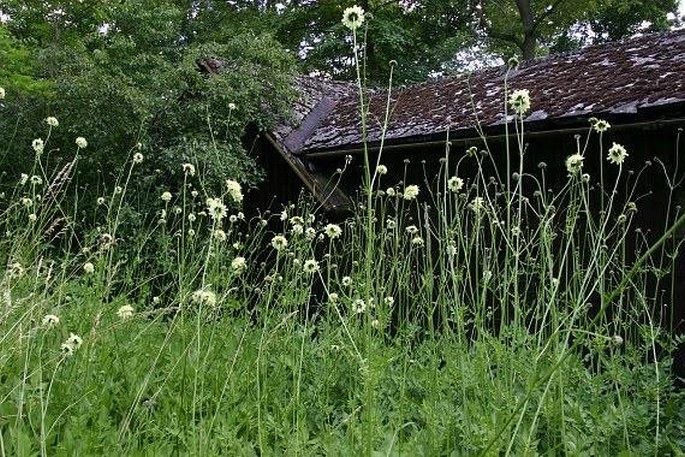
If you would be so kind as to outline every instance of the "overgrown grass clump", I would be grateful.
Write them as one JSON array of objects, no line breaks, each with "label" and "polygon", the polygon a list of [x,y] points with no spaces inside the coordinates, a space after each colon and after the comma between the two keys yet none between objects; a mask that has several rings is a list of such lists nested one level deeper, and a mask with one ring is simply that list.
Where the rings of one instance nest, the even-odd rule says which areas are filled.
[{"label": "overgrown grass clump", "polygon": [[[124,213],[138,190],[127,178],[144,157],[133,152],[117,187],[106,195],[80,195],[70,181],[86,149],[76,146],[74,159],[52,176],[42,168],[42,154],[36,153],[32,173],[18,178],[0,217],[4,235],[0,252],[7,267],[2,279],[0,425],[2,455],[167,455],[175,453],[201,455],[314,454],[335,455],[556,454],[635,455],[679,453],[685,439],[683,395],[673,390],[669,353],[673,343],[648,292],[650,270],[625,263],[624,247],[635,207],[630,202],[615,208],[613,193],[608,193],[603,219],[589,212],[588,183],[581,173],[571,173],[565,187],[552,196],[537,195],[536,200],[487,182],[481,174],[472,179],[460,178],[461,163],[474,160],[478,167],[491,156],[473,150],[455,155],[447,151],[435,183],[384,183],[383,166],[375,170],[370,200],[342,225],[330,224],[304,200],[279,211],[247,218],[238,210],[243,191],[230,180],[221,193],[209,193],[192,164],[178,164],[187,176],[182,194],[162,193],[157,211],[148,217],[146,231],[127,231]],[[97,211],[84,219],[73,202],[87,198],[97,200]],[[433,211],[416,197],[429,192]],[[618,216],[621,224],[610,224],[607,219]]]},{"label": "overgrown grass clump", "polygon": [[[228,179],[222,189],[206,187],[197,162],[177,164],[185,179],[180,192],[162,191],[157,207],[141,220],[130,217],[145,186],[130,177],[146,158],[134,148],[113,190],[99,196],[83,191],[73,179],[88,148],[85,139],[77,140],[72,159],[53,173],[44,168],[50,139],[33,143],[33,167],[5,192],[0,220],[0,255],[6,267],[0,283],[0,455],[656,455],[681,455],[685,446],[685,400],[673,387],[671,352],[680,340],[667,330],[672,326],[655,285],[680,247],[672,235],[684,218],[670,210],[664,236],[634,238],[635,184],[623,186],[625,149],[602,149],[608,124],[596,120],[576,154],[565,159],[569,179],[553,192],[546,191],[544,166],[535,177],[524,170],[523,118],[531,103],[526,91],[515,91],[507,102],[514,113],[515,141],[506,164],[498,164],[484,137],[483,147],[451,152],[449,138],[437,175],[419,183],[390,181],[380,153],[372,158],[366,150],[363,198],[344,222],[332,223],[307,199],[269,213],[243,215],[240,183]],[[591,139],[618,172],[614,182],[584,174],[583,164]],[[485,170],[505,170],[491,180]],[[478,172],[470,177],[463,171],[467,165]],[[79,210],[85,199],[93,213]],[[599,194],[590,191],[590,183],[599,184]],[[367,105],[360,89],[360,107]]]}]

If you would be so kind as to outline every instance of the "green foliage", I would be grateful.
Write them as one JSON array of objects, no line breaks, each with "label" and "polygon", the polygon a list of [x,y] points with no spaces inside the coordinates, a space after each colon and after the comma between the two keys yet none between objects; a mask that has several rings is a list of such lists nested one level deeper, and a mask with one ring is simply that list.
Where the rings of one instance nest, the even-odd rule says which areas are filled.
[{"label": "green foliage", "polygon": [[[646,2],[638,0],[562,0],[547,2],[532,0],[487,0],[476,2],[465,0],[419,0],[397,1],[364,0],[356,2],[369,13],[368,20],[360,33],[368,81],[376,85],[386,83],[392,60],[399,64],[393,71],[398,82],[422,81],[434,72],[451,71],[473,66],[466,56],[477,45],[477,59],[491,58],[493,54],[505,58],[523,54],[524,58],[575,49],[581,45],[626,37],[639,30],[645,32],[666,30],[671,24],[666,13],[677,13],[677,0]],[[198,22],[205,25],[203,29],[194,31],[200,39],[212,39],[236,28],[273,31],[277,39],[292,53],[300,57],[300,67],[304,72],[319,71],[339,79],[353,79],[348,31],[339,23],[345,6],[331,0],[316,1],[292,0],[278,4],[246,0],[232,3],[208,2],[198,6]]]},{"label": "green foliage", "polygon": [[[426,80],[431,71],[440,70],[442,63],[451,60],[458,50],[470,41],[469,33],[464,32],[470,18],[465,12],[462,1],[424,1],[413,8],[408,8],[397,2],[373,1],[359,2],[369,14],[368,26],[360,32],[360,41],[364,41],[364,55],[369,81],[380,85],[387,81],[390,70],[390,62],[394,60],[398,65],[394,70],[396,81],[403,82]],[[282,24],[277,35],[290,49],[299,50],[305,54],[305,70],[320,69],[331,73],[334,77],[344,79],[353,77],[353,69],[350,65],[349,43],[344,39],[350,33],[341,25],[342,7],[335,1],[323,1],[288,7],[282,16]],[[316,23],[313,28],[306,25],[312,22]]]},{"label": "green foliage", "polygon": [[0,25],[0,62],[3,62],[0,66],[0,83],[5,90],[13,94],[12,98],[34,94],[40,95],[46,93],[50,86],[49,82],[40,80],[36,74],[36,62],[33,60],[32,51],[29,47],[23,45],[10,34],[5,26]]},{"label": "green foliage", "polygon": [[[550,51],[557,52],[572,50],[584,44],[609,40],[615,40],[629,36],[639,30],[645,32],[666,30],[670,24],[667,18],[667,13],[675,13],[677,17],[678,0],[654,1],[644,2],[640,0],[561,0],[549,2],[530,0],[484,0],[474,12],[490,49],[506,57],[523,54],[524,58],[531,58],[536,55],[544,55]],[[532,55],[526,55],[526,39],[533,40]],[[526,12],[531,16],[527,19]]]},{"label": "green foliage", "polygon": [[[273,2],[249,1],[227,2],[205,2],[199,4],[193,33],[197,41],[223,41],[227,33],[232,33],[236,30],[269,31],[291,54],[299,57],[301,72],[319,71],[339,79],[351,79],[354,75],[349,48],[349,34],[340,21],[345,6],[334,0],[313,1],[305,0],[291,0],[280,6]],[[464,10],[464,0],[433,0],[422,2],[415,8],[408,8],[395,1],[374,1],[357,2],[374,17],[367,22],[369,28],[365,48],[369,82],[381,84],[387,81],[391,61],[396,60],[398,64],[394,71],[398,81],[403,82],[424,80],[431,71],[440,69],[442,63],[452,58],[459,48],[470,40],[470,33],[465,31],[470,17]]]},{"label": "green foliage", "polygon": [[[14,137],[2,137],[0,149],[13,152],[2,164],[29,173],[18,182],[6,179],[0,215],[0,263],[7,266],[0,278],[0,440],[7,455],[174,455],[501,455],[679,455],[685,444],[683,393],[672,390],[670,350],[675,341],[657,326],[661,292],[649,297],[648,284],[677,249],[668,235],[662,256],[630,269],[624,256],[634,211],[619,201],[619,179],[612,190],[573,171],[560,192],[545,192],[530,200],[521,186],[486,180],[488,154],[463,155],[454,162],[444,160],[435,181],[420,185],[436,209],[436,219],[420,220],[421,207],[391,173],[367,185],[369,203],[335,231],[305,203],[286,207],[283,214],[246,219],[239,211],[224,218],[224,205],[239,203],[219,182],[238,173],[248,184],[257,174],[239,140],[248,120],[265,127],[288,102],[284,97],[290,61],[267,35],[246,33],[214,40],[190,40],[187,12],[170,1],[157,11],[154,2],[115,5],[73,2],[74,10],[64,22],[30,23],[41,52],[35,72],[55,84],[49,99],[31,92],[20,106],[10,91],[1,132],[16,124]],[[224,69],[216,74],[199,74],[196,59],[219,58]],[[104,33],[97,31],[103,11],[128,23]],[[479,175],[467,182],[453,181],[466,161],[476,162]],[[622,304],[609,314],[603,303],[617,291]],[[606,197],[596,224],[591,211],[599,192]],[[288,238],[288,248],[279,252],[269,242],[277,235]],[[36,155],[30,144],[37,135],[45,139],[45,152]],[[74,155],[76,135],[88,136],[89,146]],[[47,114],[57,114],[61,125],[51,127],[42,121]],[[602,305],[592,314],[585,306],[594,296]],[[9,114],[33,105],[17,123]],[[387,39],[388,46],[402,46],[401,36]],[[206,197],[218,197],[208,215]],[[518,139],[521,168],[525,142]],[[519,169],[519,180],[536,179]],[[180,167],[193,162],[198,173]],[[303,268],[315,260],[318,272]]]},{"label": "green foliage", "polygon": [[[288,113],[292,96],[291,82],[293,61],[270,35],[246,31],[223,35],[221,42],[196,42],[186,35],[193,8],[184,2],[9,2],[5,7],[11,18],[7,25],[15,36],[31,42],[37,58],[24,67],[27,53],[20,48],[12,54],[14,65],[2,69],[17,81],[26,69],[33,69],[51,88],[50,96],[32,93],[17,103],[15,97],[8,97],[6,113],[0,113],[0,128],[5,131],[17,130],[17,138],[43,137],[45,115],[57,116],[63,126],[52,130],[51,141],[54,148],[45,159],[52,165],[70,161],[75,136],[85,136],[90,143],[81,160],[87,165],[77,177],[80,189],[90,195],[114,184],[120,168],[133,152],[142,152],[147,160],[138,171],[157,199],[162,190],[180,190],[183,183],[182,163],[194,163],[209,189],[217,190],[225,179],[238,177],[245,186],[254,186],[262,177],[250,155],[250,144],[243,139],[249,124],[253,130],[271,127]],[[0,167],[14,177],[27,169],[13,159],[29,156],[24,163],[31,163],[29,144],[8,143],[7,159]],[[197,61],[211,58],[223,62],[223,69],[215,74],[201,73]],[[0,34],[0,50],[10,36]],[[150,202],[139,199],[139,208],[144,210]],[[24,117],[20,126],[14,124],[18,115]]]},{"label": "green foliage", "polygon": [[[374,84],[386,83],[390,70],[390,61],[398,62],[394,72],[396,80],[401,83],[425,80],[431,72],[441,70],[444,63],[452,60],[458,51],[474,41],[468,29],[471,18],[467,11],[463,0],[417,2],[413,5],[403,5],[399,2],[369,1],[358,3],[370,14],[366,27],[360,31],[359,41],[364,41],[364,56],[367,78]],[[304,41],[307,69],[320,69],[331,72],[334,77],[343,79],[353,77],[349,44],[344,38],[350,33],[341,25],[342,9],[337,3],[324,1],[286,10],[283,16],[284,24],[277,36],[293,50]],[[317,27],[309,28],[305,25],[313,20]]]},{"label": "green foliage", "polygon": [[672,13],[678,18],[679,1],[675,0],[650,1],[630,0],[604,0],[598,2],[595,15],[588,18],[594,32],[598,34],[600,40],[616,40],[640,31],[646,32],[667,30],[669,26],[677,24],[679,20],[672,22],[667,19],[666,14]]}]

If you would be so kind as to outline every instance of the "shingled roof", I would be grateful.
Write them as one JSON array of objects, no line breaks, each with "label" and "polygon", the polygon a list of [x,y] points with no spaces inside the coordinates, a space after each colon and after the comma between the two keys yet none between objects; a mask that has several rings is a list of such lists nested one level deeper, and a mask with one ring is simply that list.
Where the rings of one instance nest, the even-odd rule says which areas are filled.
[{"label": "shingled roof", "polygon": [[[665,108],[685,107],[685,30],[657,34],[649,34],[621,41],[588,47],[575,52],[538,59],[511,70],[506,78],[509,90],[529,89],[533,106],[525,119],[530,125],[547,128],[587,121],[591,115],[612,120],[645,118]],[[440,79],[399,89],[392,93],[392,114],[386,136],[388,144],[414,142],[443,136],[448,126],[453,137],[475,135],[476,115],[484,128],[496,128],[504,123],[504,87],[507,68],[503,66]],[[352,149],[362,142],[358,103],[353,85],[321,81],[306,83],[304,79],[299,82],[305,89],[306,109],[300,111],[295,126],[281,127],[273,135],[287,152],[300,157],[319,152]],[[377,92],[371,99],[369,138],[370,142],[379,141],[387,93]]]}]

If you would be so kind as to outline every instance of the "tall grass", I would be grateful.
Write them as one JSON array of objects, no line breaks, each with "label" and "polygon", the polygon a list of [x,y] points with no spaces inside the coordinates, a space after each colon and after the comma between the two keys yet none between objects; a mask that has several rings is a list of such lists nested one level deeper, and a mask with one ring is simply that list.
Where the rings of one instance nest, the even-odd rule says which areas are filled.
[{"label": "tall grass", "polygon": [[[388,181],[380,151],[375,163],[365,150],[363,196],[353,215],[341,225],[329,224],[307,197],[273,212],[245,216],[239,211],[242,195],[231,181],[223,190],[205,188],[193,165],[179,163],[187,178],[181,193],[160,195],[159,206],[147,216],[145,231],[131,231],[125,213],[142,189],[130,176],[144,158],[133,149],[116,188],[100,195],[87,194],[71,181],[87,148],[74,148],[73,160],[52,176],[43,167],[43,154],[34,154],[34,168],[11,189],[0,217],[3,233],[0,254],[7,266],[1,284],[3,301],[0,316],[0,455],[173,455],[501,455],[556,454],[579,455],[658,455],[682,453],[685,437],[683,394],[672,390],[669,352],[675,341],[658,311],[660,296],[651,288],[653,271],[678,247],[665,242],[684,218],[671,212],[664,237],[637,243],[637,251],[627,253],[635,210],[634,183],[623,196],[625,174],[619,163],[619,180],[604,183],[601,198],[589,190],[598,179],[570,166],[568,179],[553,193],[548,193],[544,165],[534,175],[523,169],[525,112],[513,98],[502,101],[515,112],[511,148],[518,162],[505,164],[506,176],[489,179],[485,170],[498,160],[484,136],[482,148],[453,151],[448,137],[437,175],[418,183]],[[591,143],[603,144],[603,137],[589,126],[586,139],[579,138],[577,154],[584,158]],[[85,221],[78,204],[89,199],[98,203]],[[360,106],[366,107],[360,70]],[[479,171],[472,177],[465,172],[467,165]]]}]

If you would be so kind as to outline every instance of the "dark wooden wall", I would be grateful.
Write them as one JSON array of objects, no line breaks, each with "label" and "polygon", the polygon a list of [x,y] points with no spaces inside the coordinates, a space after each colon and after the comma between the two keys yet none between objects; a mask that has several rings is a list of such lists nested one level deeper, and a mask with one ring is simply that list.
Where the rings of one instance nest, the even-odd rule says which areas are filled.
[{"label": "dark wooden wall", "polygon": [[[630,190],[637,180],[633,196],[638,208],[633,224],[634,229],[640,228],[648,241],[655,242],[664,233],[667,211],[672,222],[677,211],[675,206],[685,203],[685,181],[671,195],[672,205],[668,208],[669,194],[667,172],[670,178],[682,179],[685,175],[685,159],[677,146],[680,125],[660,126],[655,124],[639,128],[613,128],[604,134],[603,151],[600,157],[599,136],[593,133],[586,149],[585,142],[587,131],[580,137],[580,147],[586,151],[583,172],[591,174],[593,211],[599,211],[599,176],[601,160],[604,173],[605,192],[610,192],[618,174],[619,167],[606,161],[607,152],[614,141],[624,145],[629,154],[624,164],[616,204],[622,207]],[[381,163],[388,167],[390,173],[382,178],[383,188],[394,185],[401,189],[403,182],[421,185],[422,197],[426,198],[426,182],[435,187],[440,167],[440,159],[446,156],[444,143],[405,149],[389,149],[383,153]],[[541,177],[539,164],[544,162],[545,187],[558,191],[568,179],[565,158],[578,151],[578,142],[573,132],[548,135],[532,135],[526,142],[526,152],[524,156],[524,172]],[[678,330],[685,331],[685,254],[682,249],[673,266],[674,297],[665,299],[668,305],[662,312],[663,322],[671,321]],[[359,192],[363,174],[363,156],[357,153],[350,165],[341,185],[348,194],[353,195]],[[489,146],[501,178],[506,180],[506,149],[503,141],[491,140]],[[318,158],[316,164],[331,173],[344,165],[346,159],[342,156]],[[474,160],[468,159],[460,163],[459,174],[467,183],[473,183],[477,170]],[[451,149],[449,162],[452,169],[449,175],[454,174],[454,168],[465,152],[467,146],[455,139]],[[511,144],[511,161],[514,171],[518,171],[518,149],[514,140]],[[485,157],[483,161],[486,177],[495,175],[490,159]],[[524,185],[525,193],[531,195],[536,188],[530,179]],[[685,236],[685,230],[681,230],[668,244],[672,246]],[[637,235],[627,242],[628,252],[635,251]],[[670,291],[670,283],[665,280],[653,287]],[[375,155],[370,160],[375,165]]]}]

